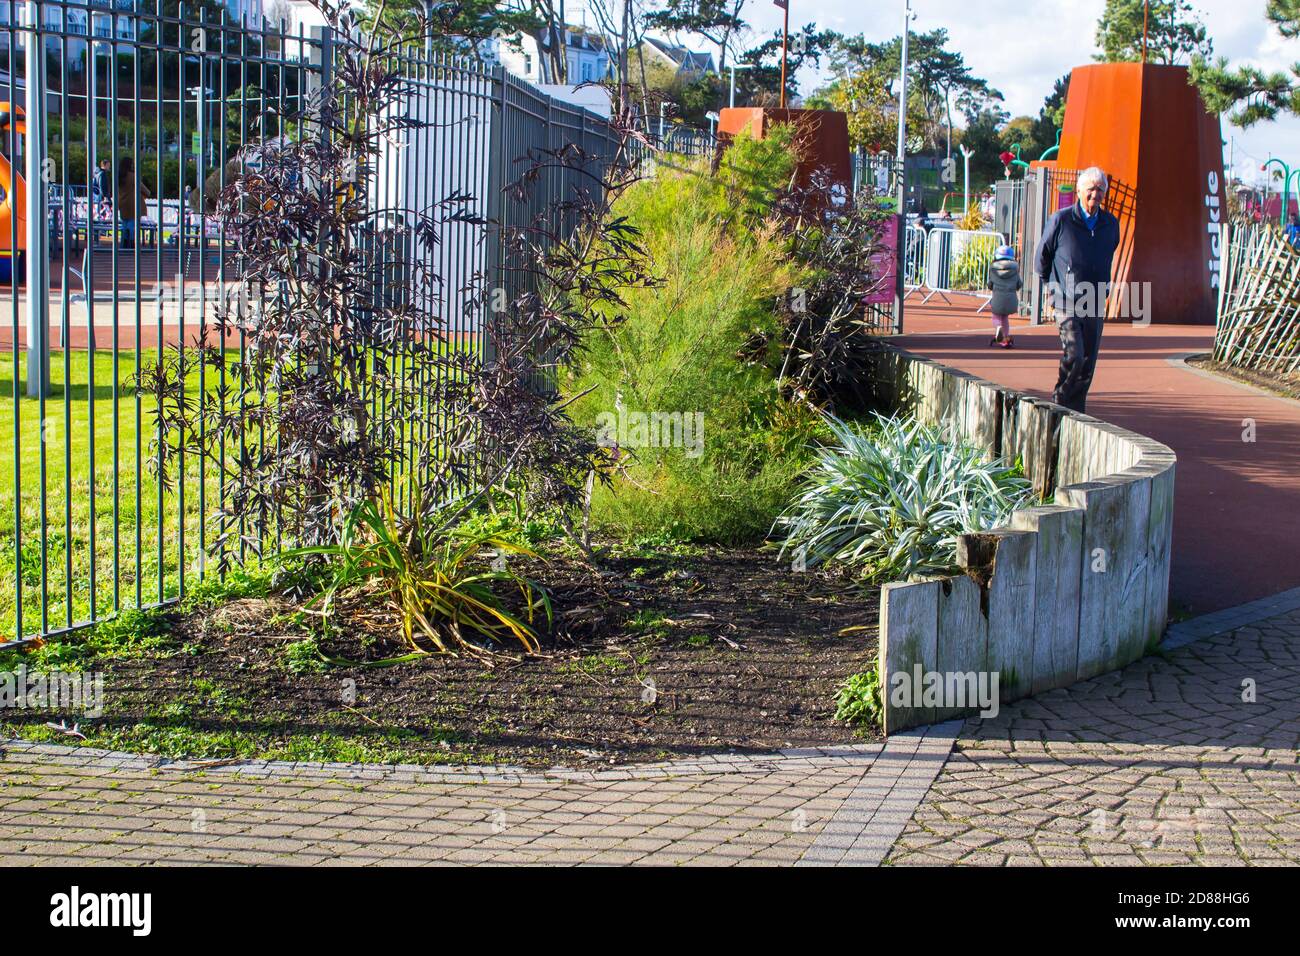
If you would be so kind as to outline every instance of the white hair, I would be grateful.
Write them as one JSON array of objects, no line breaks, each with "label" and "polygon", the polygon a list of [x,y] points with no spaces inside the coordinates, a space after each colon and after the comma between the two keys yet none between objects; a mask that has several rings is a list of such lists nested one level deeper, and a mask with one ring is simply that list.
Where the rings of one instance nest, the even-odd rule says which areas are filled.
[{"label": "white hair", "polygon": [[1079,173],[1076,186],[1079,194],[1086,192],[1088,185],[1094,183],[1100,185],[1103,192],[1108,191],[1108,180],[1102,169],[1093,165]]}]

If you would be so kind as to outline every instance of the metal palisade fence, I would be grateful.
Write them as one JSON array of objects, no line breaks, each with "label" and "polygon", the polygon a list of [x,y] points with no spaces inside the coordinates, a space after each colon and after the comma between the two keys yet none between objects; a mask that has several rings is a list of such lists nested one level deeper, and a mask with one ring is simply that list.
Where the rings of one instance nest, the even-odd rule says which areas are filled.
[{"label": "metal palisade fence", "polygon": [[[119,0],[110,8],[63,0],[29,4],[0,0],[0,297],[7,316],[0,326],[3,431],[12,441],[0,468],[0,642],[54,635],[116,614],[178,600],[197,577],[213,573],[211,516],[228,493],[223,471],[183,456],[164,469],[163,400],[136,387],[164,352],[222,349],[231,370],[244,366],[251,343],[212,317],[241,280],[241,239],[216,212],[217,198],[275,142],[293,143],[306,134],[311,97],[331,80],[341,43],[331,30],[235,21],[183,3]],[[404,78],[404,136],[387,138],[362,183],[379,226],[370,233],[376,262],[420,263],[438,278],[428,310],[439,318],[438,349],[482,350],[491,288],[512,300],[536,277],[511,265],[501,237],[556,208],[555,200],[590,186],[589,170],[546,162],[526,193],[508,191],[527,157],[573,144],[593,156],[608,155],[616,142],[608,121],[585,108],[557,100],[494,67],[425,47],[392,49],[386,62]],[[436,235],[402,236],[403,247],[386,260],[383,210],[426,207],[459,195],[464,214],[443,221]],[[226,373],[196,363],[180,398],[199,405],[229,400]],[[240,555],[250,561],[285,544],[274,515],[254,529],[241,529]],[[409,432],[433,429],[444,410],[428,400],[401,426]],[[383,267],[376,291],[402,288],[402,277]],[[385,360],[401,361],[401,342]]]}]

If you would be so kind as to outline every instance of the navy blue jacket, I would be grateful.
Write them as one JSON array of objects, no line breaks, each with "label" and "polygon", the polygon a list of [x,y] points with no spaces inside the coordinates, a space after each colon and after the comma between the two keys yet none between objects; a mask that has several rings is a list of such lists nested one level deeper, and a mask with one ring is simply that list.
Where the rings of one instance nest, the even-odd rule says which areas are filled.
[{"label": "navy blue jacket", "polygon": [[1112,260],[1120,240],[1119,224],[1115,216],[1099,208],[1093,230],[1088,229],[1080,205],[1076,202],[1072,206],[1053,215],[1046,225],[1035,255],[1038,275],[1048,286],[1057,315],[1104,315],[1104,296],[1099,299],[1101,284],[1110,282]]}]

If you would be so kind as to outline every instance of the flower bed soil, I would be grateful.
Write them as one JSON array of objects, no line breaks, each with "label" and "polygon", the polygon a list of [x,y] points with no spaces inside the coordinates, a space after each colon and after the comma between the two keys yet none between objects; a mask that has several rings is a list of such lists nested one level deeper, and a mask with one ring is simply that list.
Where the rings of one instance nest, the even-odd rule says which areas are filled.
[{"label": "flower bed soil", "polygon": [[[105,673],[105,714],[79,722],[88,744],[195,758],[263,757],[279,759],[584,766],[864,740],[865,734],[834,721],[833,693],[845,676],[868,669],[875,658],[878,591],[848,577],[817,572],[795,573],[768,552],[742,550],[679,554],[664,552],[601,559],[596,568],[571,558],[529,564],[528,573],[549,590],[555,621],[543,634],[541,655],[486,663],[471,657],[430,656],[388,667],[372,663],[405,652],[394,616],[372,609],[344,620],[319,646],[326,657],[372,662],[293,673],[286,649],[306,636],[285,598],[243,599],[174,620],[166,653],[88,665]],[[17,715],[6,729],[26,737],[71,743],[77,740],[43,725],[51,715]]]}]

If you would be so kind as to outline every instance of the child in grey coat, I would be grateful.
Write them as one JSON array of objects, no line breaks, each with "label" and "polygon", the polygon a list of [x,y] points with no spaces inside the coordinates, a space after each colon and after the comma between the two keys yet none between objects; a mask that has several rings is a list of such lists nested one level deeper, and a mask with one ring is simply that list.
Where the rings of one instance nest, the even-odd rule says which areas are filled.
[{"label": "child in grey coat", "polygon": [[990,307],[994,322],[994,336],[988,346],[1014,347],[1014,342],[1010,334],[1009,317],[1018,312],[1018,292],[1023,285],[1013,247],[1004,245],[997,249],[989,271],[989,285],[992,292]]}]

